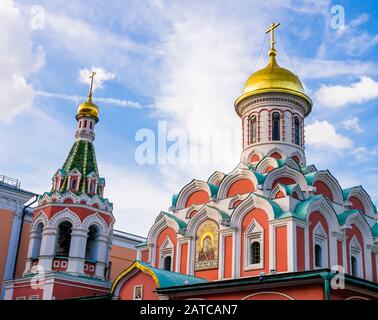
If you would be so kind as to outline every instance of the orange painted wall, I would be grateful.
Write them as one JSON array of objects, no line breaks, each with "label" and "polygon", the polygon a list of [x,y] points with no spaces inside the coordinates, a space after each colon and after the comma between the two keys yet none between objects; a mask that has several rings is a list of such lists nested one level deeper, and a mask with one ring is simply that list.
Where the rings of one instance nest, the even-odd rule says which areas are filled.
[{"label": "orange painted wall", "polygon": [[260,159],[259,155],[255,154],[253,154],[253,156],[251,158],[250,162],[253,162],[251,163],[255,162],[260,161]]},{"label": "orange painted wall", "polygon": [[[241,276],[246,276],[257,275],[261,272],[269,273],[269,242],[268,215],[262,210],[258,208],[254,208],[243,217],[241,228],[241,247],[240,264],[241,268],[240,273]],[[244,270],[244,245],[245,247],[244,239],[244,235],[246,230],[253,220],[255,220],[261,225],[264,230],[264,263],[263,268],[254,270]]]},{"label": "orange painted wall", "polygon": [[[310,260],[310,269],[314,269],[313,249],[313,240],[312,242],[313,236],[313,231],[318,222],[320,222],[321,223],[323,228],[327,234],[327,238],[330,239],[328,225],[325,219],[319,212],[315,211],[310,214],[309,220],[310,222],[309,232]],[[328,261],[330,261],[330,256],[329,241],[328,244]]]},{"label": "orange painted wall", "polygon": [[22,230],[21,241],[20,240],[19,252],[17,260],[16,273],[16,278],[21,277],[25,269],[25,262],[27,255],[29,243],[30,233],[30,224],[26,222],[24,222]]},{"label": "orange painted wall", "polygon": [[189,207],[194,204],[201,204],[208,203],[210,199],[208,194],[206,191],[200,190],[202,191],[197,191],[193,193],[189,196],[185,205],[186,208]]},{"label": "orange painted wall", "polygon": [[273,188],[279,183],[286,185],[296,184],[294,183],[296,182],[292,179],[287,177],[282,177],[277,179],[276,179],[272,185]]},{"label": "orange painted wall", "polygon": [[276,271],[279,272],[284,272],[288,270],[288,264],[287,259],[288,261],[287,248],[287,227],[285,226],[280,226],[275,228],[276,236]]},{"label": "orange painted wall", "polygon": [[141,260],[144,262],[148,262],[149,260],[149,250],[143,250],[141,253]]},{"label": "orange painted wall", "polygon": [[224,255],[224,272],[223,277],[227,279],[232,277],[232,264],[233,259],[232,254],[233,254],[232,249],[233,238],[230,234],[230,236],[225,236],[224,239],[224,246],[225,250]]},{"label": "orange painted wall", "polygon": [[241,194],[250,193],[255,191],[255,188],[253,184],[250,180],[246,179],[240,179],[231,184],[227,193],[227,197],[232,197],[237,194]]},{"label": "orange painted wall", "polygon": [[270,155],[270,156],[276,159],[282,159],[282,157],[280,153],[276,152],[275,152]]},{"label": "orange painted wall", "polygon": [[9,210],[1,209],[0,207],[0,291],[2,288],[2,282],[4,271],[5,271],[6,259],[8,252],[9,239],[12,226],[13,218],[13,212]]},{"label": "orange painted wall", "polygon": [[211,281],[218,280],[218,272],[219,268],[213,268],[215,269],[202,270],[196,271],[194,272],[194,276],[197,277],[204,278]]},{"label": "orange painted wall", "polygon": [[305,232],[303,228],[298,226],[296,228],[297,249],[297,271],[304,271],[305,269]]},{"label": "orange painted wall", "polygon": [[358,198],[354,197],[350,197],[349,200],[352,203],[352,207],[355,209],[359,210],[364,213],[365,213],[365,209],[362,203]]},{"label": "orange painted wall", "polygon": [[338,261],[338,265],[343,266],[343,249],[342,242],[338,240],[337,241],[337,253]]},{"label": "orange painted wall", "polygon": [[188,250],[188,245],[189,244],[185,243],[181,245],[181,249],[180,266],[180,273],[185,274],[187,274],[187,268]]},{"label": "orange painted wall", "polygon": [[372,272],[373,280],[374,282],[378,282],[377,274],[377,270],[376,259],[377,258],[376,254],[372,253],[371,254],[372,268]]},{"label": "orange painted wall", "polygon": [[146,274],[140,271],[125,282],[124,286],[121,289],[119,295],[120,300],[133,300],[134,290],[134,285],[143,285],[143,300],[158,300],[157,293],[153,292],[156,288],[155,282],[151,276]]},{"label": "orange painted wall", "polygon": [[159,269],[160,253],[160,249],[167,237],[169,237],[172,242],[174,247],[172,261],[174,267],[176,259],[176,254],[175,250],[176,246],[176,234],[174,230],[172,228],[166,227],[160,233],[157,239],[156,254],[155,267]]},{"label": "orange painted wall", "polygon": [[314,186],[315,188],[316,186],[316,190],[315,194],[317,195],[321,195],[319,194],[326,196],[332,201],[334,200],[333,197],[331,189],[323,182],[321,181],[315,181]]},{"label": "orange painted wall", "polygon": [[136,250],[115,245],[113,245],[110,254],[111,268],[111,272],[110,276],[112,281],[123,271],[127,268],[135,261],[136,257]]},{"label": "orange painted wall", "polygon": [[353,224],[351,229],[347,229],[346,233],[347,237],[346,245],[347,249],[347,264],[348,272],[351,273],[350,258],[350,243],[354,234],[357,238],[359,243],[362,248],[362,255],[363,273],[363,277],[366,277],[365,268],[365,260],[364,243],[362,234],[358,228]]}]

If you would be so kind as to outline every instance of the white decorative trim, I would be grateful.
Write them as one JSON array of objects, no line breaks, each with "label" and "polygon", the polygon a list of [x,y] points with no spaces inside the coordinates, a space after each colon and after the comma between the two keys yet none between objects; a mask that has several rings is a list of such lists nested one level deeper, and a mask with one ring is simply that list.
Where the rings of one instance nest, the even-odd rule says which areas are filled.
[{"label": "white decorative trim", "polygon": [[233,184],[239,180],[244,179],[246,179],[250,181],[254,186],[255,190],[257,189],[258,183],[256,176],[255,176],[251,170],[248,170],[238,168],[225,177],[222,181],[219,187],[217,198],[219,200],[224,199],[228,197],[227,194],[229,190],[229,189]]},{"label": "white decorative trim", "polygon": [[186,203],[191,194],[192,194],[197,191],[203,191],[207,192],[210,200],[211,196],[211,193],[210,188],[207,182],[202,181],[194,179],[182,189],[179,193],[177,200],[176,206],[176,210],[179,210],[185,208]]},{"label": "white decorative trim", "polygon": [[[244,234],[244,250],[243,255],[244,267],[243,265],[244,270],[249,270],[262,269],[264,266],[264,229],[254,218],[247,228]],[[252,263],[251,250],[251,245],[255,242],[259,243],[260,249],[260,263]]]}]

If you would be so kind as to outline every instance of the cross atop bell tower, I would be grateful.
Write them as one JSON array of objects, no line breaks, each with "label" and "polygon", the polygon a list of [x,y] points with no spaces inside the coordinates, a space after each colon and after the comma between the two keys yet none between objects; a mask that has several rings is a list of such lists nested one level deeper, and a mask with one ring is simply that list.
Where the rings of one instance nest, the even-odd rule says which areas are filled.
[{"label": "cross atop bell tower", "polygon": [[266,31],[266,33],[270,33],[271,35],[270,45],[269,56],[274,56],[276,55],[276,51],[274,46],[275,44],[275,33],[274,35],[275,30],[279,25],[280,27],[280,23],[273,23],[273,21],[271,25]]}]

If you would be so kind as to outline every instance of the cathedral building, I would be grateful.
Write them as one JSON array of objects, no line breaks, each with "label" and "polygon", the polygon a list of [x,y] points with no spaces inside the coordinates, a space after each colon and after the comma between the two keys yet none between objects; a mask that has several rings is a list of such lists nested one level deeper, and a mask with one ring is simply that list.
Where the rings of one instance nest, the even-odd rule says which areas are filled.
[{"label": "cathedral building", "polygon": [[235,110],[241,121],[242,135],[242,151],[240,162],[232,172],[226,173],[216,171],[205,181],[193,180],[185,186],[174,196],[169,210],[160,212],[150,230],[146,242],[138,247],[137,261],[122,273],[112,284],[113,299],[355,299],[374,299],[378,297],[377,269],[378,257],[378,238],[377,209],[362,186],[343,189],[333,175],[327,170],[316,169],[315,165],[306,163],[304,128],[304,118],[310,115],[313,105],[300,80],[293,72],[279,66],[276,59],[274,32],[278,24],[272,24],[268,31],[271,35],[268,65],[250,76],[246,82],[241,95],[235,102]]},{"label": "cathedral building", "polygon": [[[242,149],[240,160],[235,169],[228,173],[216,171],[205,181],[193,180],[172,197],[172,203],[169,209],[158,214],[146,238],[114,230],[113,204],[105,197],[105,180],[99,173],[94,147],[95,129],[99,119],[99,109],[92,101],[93,72],[88,100],[79,106],[76,117],[77,122],[76,139],[63,165],[53,174],[51,190],[40,196],[22,189],[18,182],[0,176],[0,274],[1,298],[11,300],[95,298],[129,300],[186,299],[235,299],[239,300],[270,299],[292,300],[301,299],[335,300],[342,299],[378,299],[378,212],[371,199],[362,186],[343,188],[331,173],[306,162],[304,127],[304,118],[310,115],[313,105],[297,75],[277,64],[274,33],[279,24],[272,24],[268,31],[271,36],[268,65],[248,78],[241,94],[235,101],[235,110],[241,121]],[[32,208],[34,198],[38,205]]]}]

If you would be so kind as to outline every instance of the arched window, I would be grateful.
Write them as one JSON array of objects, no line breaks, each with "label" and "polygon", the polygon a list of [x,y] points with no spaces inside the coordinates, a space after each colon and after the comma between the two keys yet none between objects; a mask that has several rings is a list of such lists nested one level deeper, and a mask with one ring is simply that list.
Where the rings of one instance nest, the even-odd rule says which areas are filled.
[{"label": "arched window", "polygon": [[254,219],[246,229],[244,237],[244,253],[243,251],[244,259],[244,270],[251,270],[262,269],[264,266],[264,230],[262,226]]},{"label": "arched window", "polygon": [[249,263],[254,264],[259,264],[261,259],[260,248],[260,243],[256,241],[251,244],[251,255],[250,253],[251,262]]},{"label": "arched window", "polygon": [[251,144],[253,144],[257,142],[257,122],[256,117],[254,114],[251,118],[250,125],[250,135],[251,133],[250,140]]},{"label": "arched window", "polygon": [[77,179],[75,178],[73,179],[71,179],[71,191],[76,191],[77,187]]},{"label": "arched window", "polygon": [[172,260],[171,256],[165,256],[164,261],[164,266],[163,264],[164,270],[171,271],[171,260]]},{"label": "arched window", "polygon": [[280,116],[278,112],[274,112],[272,116],[272,140],[275,141],[279,141],[280,139]]},{"label": "arched window", "polygon": [[317,244],[315,244],[315,267],[318,268],[322,268],[322,249],[321,245]]},{"label": "arched window", "polygon": [[351,272],[353,276],[358,276],[358,269],[357,260],[355,256],[352,256],[351,259]]},{"label": "arched window", "polygon": [[69,255],[70,246],[71,242],[71,237],[72,225],[70,222],[66,221],[60,224],[58,228],[58,235],[55,254],[57,256],[68,257]]},{"label": "arched window", "polygon": [[294,142],[296,145],[300,145],[300,124],[299,119],[300,118],[296,117],[294,119]]},{"label": "arched window", "polygon": [[31,258],[37,258],[40,254],[41,242],[42,238],[43,224],[41,221],[37,226],[32,237],[33,241],[32,251],[32,255]]},{"label": "arched window", "polygon": [[92,226],[89,227],[87,242],[86,246],[86,250],[85,259],[93,262],[97,261],[97,241],[98,231],[96,227],[92,225]]}]

